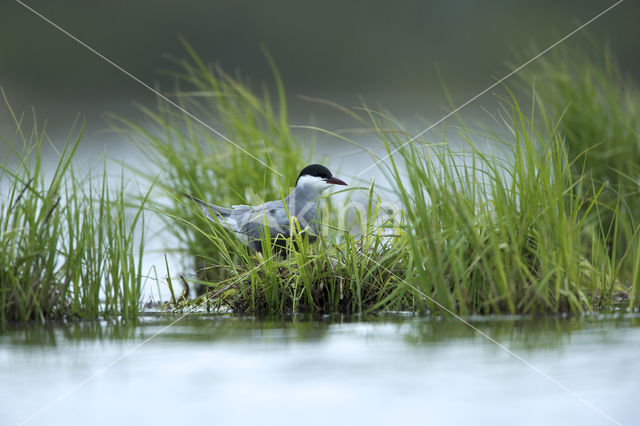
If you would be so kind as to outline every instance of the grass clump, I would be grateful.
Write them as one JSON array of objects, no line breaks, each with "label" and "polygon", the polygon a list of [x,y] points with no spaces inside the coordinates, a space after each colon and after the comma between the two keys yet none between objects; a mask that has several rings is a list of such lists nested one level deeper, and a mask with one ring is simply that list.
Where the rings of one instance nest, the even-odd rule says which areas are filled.
[{"label": "grass clump", "polygon": [[[399,158],[392,157],[390,171],[402,199],[407,231],[413,235],[409,247],[416,264],[410,283],[425,294],[424,305],[429,310],[445,309],[463,314],[527,313],[532,314],[567,312],[579,313],[596,308],[611,306],[612,278],[609,264],[595,266],[593,259],[603,260],[603,246],[585,247],[585,238],[589,229],[584,220],[584,213],[593,209],[597,199],[584,194],[582,178],[575,179],[569,171],[571,165],[559,134],[549,127],[545,133],[538,131],[522,111],[515,97],[505,100],[503,115],[507,124],[506,135],[487,135],[485,140],[502,147],[500,156],[490,155],[478,148],[470,131],[462,128],[461,135],[467,144],[467,152],[455,152],[446,144],[435,144],[422,141],[398,149]],[[390,153],[404,142],[392,134],[380,132]],[[378,128],[389,127],[384,119],[375,119]]]},{"label": "grass clump", "polygon": [[[361,225],[370,229],[362,240],[339,230],[342,224],[335,220],[325,231],[334,229],[343,243],[335,245],[328,240],[310,245],[304,240],[292,240],[301,250],[291,251],[286,259],[278,256],[270,241],[263,241],[264,252],[259,258],[228,233],[206,219],[198,208],[180,194],[187,193],[220,205],[257,204],[286,196],[303,166],[318,161],[305,158],[307,148],[291,135],[284,90],[276,72],[278,100],[274,103],[266,87],[257,95],[247,84],[215,67],[207,66],[187,44],[188,59],[175,59],[179,72],[171,73],[176,79],[175,100],[242,147],[242,151],[203,125],[194,124],[190,116],[161,102],[156,109],[141,108],[151,123],[151,128],[122,118],[116,118],[119,127],[162,171],[158,180],[164,192],[152,206],[166,218],[167,227],[178,240],[189,257],[193,259],[198,275],[193,281],[208,287],[208,302],[212,309],[231,309],[237,312],[257,314],[273,314],[293,312],[361,312],[383,303],[387,308],[412,309],[413,305],[402,298],[385,300],[395,278],[372,262],[364,262],[361,253],[376,253],[375,258],[391,271],[405,268],[406,259],[400,239],[388,241],[377,231],[373,231],[367,220],[376,215],[375,197],[371,198],[367,219]],[[264,160],[269,167],[259,163],[244,151]],[[149,175],[149,181],[157,177]]]},{"label": "grass clump", "polygon": [[[379,198],[377,203],[370,204],[366,216],[368,220],[359,222],[362,228],[361,236],[357,237],[340,229],[345,221],[335,218],[324,225],[323,235],[331,234],[329,228],[340,234],[336,239],[322,237],[312,246],[300,234],[289,238],[287,256],[281,256],[266,236],[262,243],[263,253],[249,252],[245,246],[219,226],[210,222],[205,230],[201,230],[213,246],[218,248],[226,261],[218,262],[207,259],[208,268],[224,270],[229,278],[214,282],[205,282],[209,292],[195,304],[204,302],[210,310],[227,310],[250,314],[265,315],[299,313],[327,314],[332,313],[359,313],[371,311],[410,311],[418,308],[411,292],[398,293],[398,276],[404,276],[407,270],[408,254],[405,235],[390,235],[387,231],[393,224],[389,222],[374,224],[380,214]],[[330,218],[327,207],[323,213],[324,218]],[[193,224],[184,223],[194,228]]]},{"label": "grass clump", "polygon": [[613,211],[620,195],[624,201],[621,212],[633,214],[637,219],[640,214],[640,195],[637,178],[640,174],[640,102],[640,91],[630,79],[624,77],[609,51],[595,48],[588,53],[582,50],[572,50],[560,47],[553,55],[540,59],[534,68],[522,77],[528,84],[535,80],[537,102],[553,115],[563,118],[557,123],[571,159],[581,157],[581,161],[575,163],[573,170],[576,175],[584,172],[585,176],[593,180],[597,188],[606,182],[611,187],[609,193],[605,193],[601,199]]},{"label": "grass clump", "polygon": [[122,188],[114,190],[108,185],[105,168],[99,187],[91,175],[81,177],[75,173],[72,161],[82,137],[82,128],[76,131],[75,126],[53,165],[53,173],[48,172],[48,163],[42,158],[43,146],[47,137],[46,132],[35,124],[28,134],[23,128],[23,118],[15,115],[4,97],[15,124],[15,133],[1,142],[9,148],[6,158],[0,164],[0,188],[3,193],[0,205],[0,327],[12,322],[57,320],[75,318],[94,318],[118,315],[124,318],[134,318],[138,315],[141,286],[141,268],[144,246],[137,236],[144,228],[143,204],[129,213]]},{"label": "grass clump", "polygon": [[[218,67],[211,67],[204,63],[186,42],[187,58],[172,58],[178,71],[169,73],[176,81],[174,96],[178,104],[221,133],[217,135],[204,125],[194,122],[190,116],[159,99],[156,109],[140,107],[148,120],[145,125],[120,117],[115,117],[116,127],[143,152],[152,164],[159,166],[161,172],[157,183],[173,198],[184,192],[205,200],[214,200],[219,205],[255,204],[280,197],[288,192],[287,184],[294,181],[301,168],[306,165],[302,145],[292,137],[288,120],[286,100],[279,76],[276,72],[277,100],[273,100],[265,86],[258,96],[250,90],[247,83],[224,72]],[[205,274],[201,257],[220,260],[219,253],[206,238],[175,224],[173,217],[179,217],[202,228],[207,227],[206,220],[197,211],[184,208],[182,200],[165,198],[150,205],[166,214],[168,229],[196,260],[195,268]],[[202,274],[201,278],[214,279],[225,277]],[[149,181],[155,181],[157,177],[153,172],[146,175]],[[278,177],[274,170],[283,175]]]},{"label": "grass clump", "polygon": [[594,226],[600,229],[593,234],[603,235],[610,254],[618,269],[616,273],[618,279],[634,288],[629,293],[632,306],[638,306],[640,245],[638,235],[640,221],[640,88],[622,72],[609,50],[593,43],[588,50],[561,48],[555,50],[553,54],[540,59],[527,73],[520,74],[525,85],[535,84],[538,104],[557,117],[561,117],[558,123],[558,131],[562,138],[572,165],[571,172],[577,177],[586,179],[585,189],[598,196],[598,204],[590,211],[589,219]]},{"label": "grass clump", "polygon": [[[290,244],[299,247],[284,258],[276,255],[269,240],[263,241],[263,254],[253,253],[219,226],[206,220],[200,210],[178,194],[184,191],[218,204],[253,204],[286,196],[285,182],[293,182],[303,162],[302,147],[289,132],[282,87],[278,80],[279,108],[272,107],[267,90],[257,96],[243,84],[217,69],[208,67],[187,47],[190,59],[178,62],[176,98],[193,112],[213,113],[209,121],[253,154],[284,173],[280,178],[205,128],[191,123],[189,117],[160,105],[157,110],[144,110],[158,128],[151,132],[134,123],[123,121],[126,129],[164,173],[161,179],[170,196],[154,207],[165,214],[168,228],[184,243],[188,255],[199,258],[197,281],[207,286],[208,294],[198,301],[209,309],[258,314],[406,311],[423,312],[451,311],[460,314],[517,314],[580,313],[614,308],[617,295],[637,295],[640,251],[633,221],[621,222],[627,200],[618,190],[610,201],[603,185],[595,185],[587,166],[588,148],[576,154],[563,131],[565,115],[545,106],[536,94],[530,117],[526,115],[514,95],[509,94],[499,115],[505,132],[482,135],[483,140],[501,148],[501,155],[491,155],[477,145],[478,135],[464,126],[459,132],[466,143],[464,151],[456,152],[443,140],[435,144],[421,138],[405,145],[410,132],[390,116],[368,110],[371,130],[394,156],[384,169],[392,185],[392,196],[399,198],[402,212],[393,218],[383,218],[380,200],[373,187],[368,192],[368,206],[362,212],[358,237],[342,230],[345,223],[325,214],[324,237],[312,245],[294,235]],[[635,276],[635,282],[622,279],[627,264]],[[602,225],[605,208],[613,215],[612,225]],[[624,246],[625,256],[612,255],[611,247]],[[624,242],[620,230],[627,229]],[[630,309],[638,304],[632,299]]]}]

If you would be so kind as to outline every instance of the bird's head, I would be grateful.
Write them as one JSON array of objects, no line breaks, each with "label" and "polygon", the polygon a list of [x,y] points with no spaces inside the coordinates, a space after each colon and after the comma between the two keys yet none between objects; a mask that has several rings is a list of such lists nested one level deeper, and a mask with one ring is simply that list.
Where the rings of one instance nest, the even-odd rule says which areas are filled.
[{"label": "bird's head", "polygon": [[343,181],[333,176],[329,169],[319,164],[312,164],[301,170],[296,182],[296,188],[309,189],[319,193],[333,185],[348,185]]}]

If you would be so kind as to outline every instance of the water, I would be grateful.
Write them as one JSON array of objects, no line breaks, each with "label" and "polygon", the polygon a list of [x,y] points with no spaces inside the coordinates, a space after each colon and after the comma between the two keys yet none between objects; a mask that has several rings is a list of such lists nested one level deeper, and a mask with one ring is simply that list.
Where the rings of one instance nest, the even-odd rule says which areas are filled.
[{"label": "water", "polygon": [[640,412],[636,403],[640,371],[640,316],[598,319],[475,319],[473,324],[554,379],[548,379],[459,321],[396,316],[350,322],[345,319],[269,321],[229,317],[188,317],[165,329],[176,317],[144,316],[138,326],[113,323],[84,323],[51,327],[24,326],[0,335],[0,424],[18,424],[68,392],[77,389],[32,419],[30,425],[111,424],[318,424],[566,424],[597,425],[612,424],[605,416],[556,384],[556,380],[623,424],[636,424]]}]

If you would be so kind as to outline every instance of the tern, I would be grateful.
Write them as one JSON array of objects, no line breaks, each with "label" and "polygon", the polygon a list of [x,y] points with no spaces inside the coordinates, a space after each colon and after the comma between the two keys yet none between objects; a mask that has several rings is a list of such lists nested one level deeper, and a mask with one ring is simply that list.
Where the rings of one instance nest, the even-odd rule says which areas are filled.
[{"label": "tern", "polygon": [[229,208],[214,205],[187,194],[183,194],[197,204],[208,219],[234,233],[239,240],[257,252],[262,252],[262,237],[267,229],[274,245],[283,253],[286,248],[286,239],[290,237],[293,218],[297,220],[303,233],[308,234],[309,242],[313,243],[316,239],[318,234],[320,221],[320,199],[322,192],[334,185],[347,185],[344,181],[333,176],[329,169],[319,164],[312,164],[302,169],[296,181],[295,189],[282,200],[269,201],[261,205],[254,206],[242,205],[234,205]]}]

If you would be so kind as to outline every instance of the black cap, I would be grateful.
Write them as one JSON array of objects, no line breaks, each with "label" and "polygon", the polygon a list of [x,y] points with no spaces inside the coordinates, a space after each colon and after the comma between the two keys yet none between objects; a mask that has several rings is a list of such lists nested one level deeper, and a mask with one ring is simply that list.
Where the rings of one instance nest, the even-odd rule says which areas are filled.
[{"label": "black cap", "polygon": [[306,175],[323,178],[324,179],[328,179],[332,177],[332,174],[328,168],[319,164],[312,164],[303,168],[298,177],[296,181],[297,186],[298,181],[302,176]]}]

